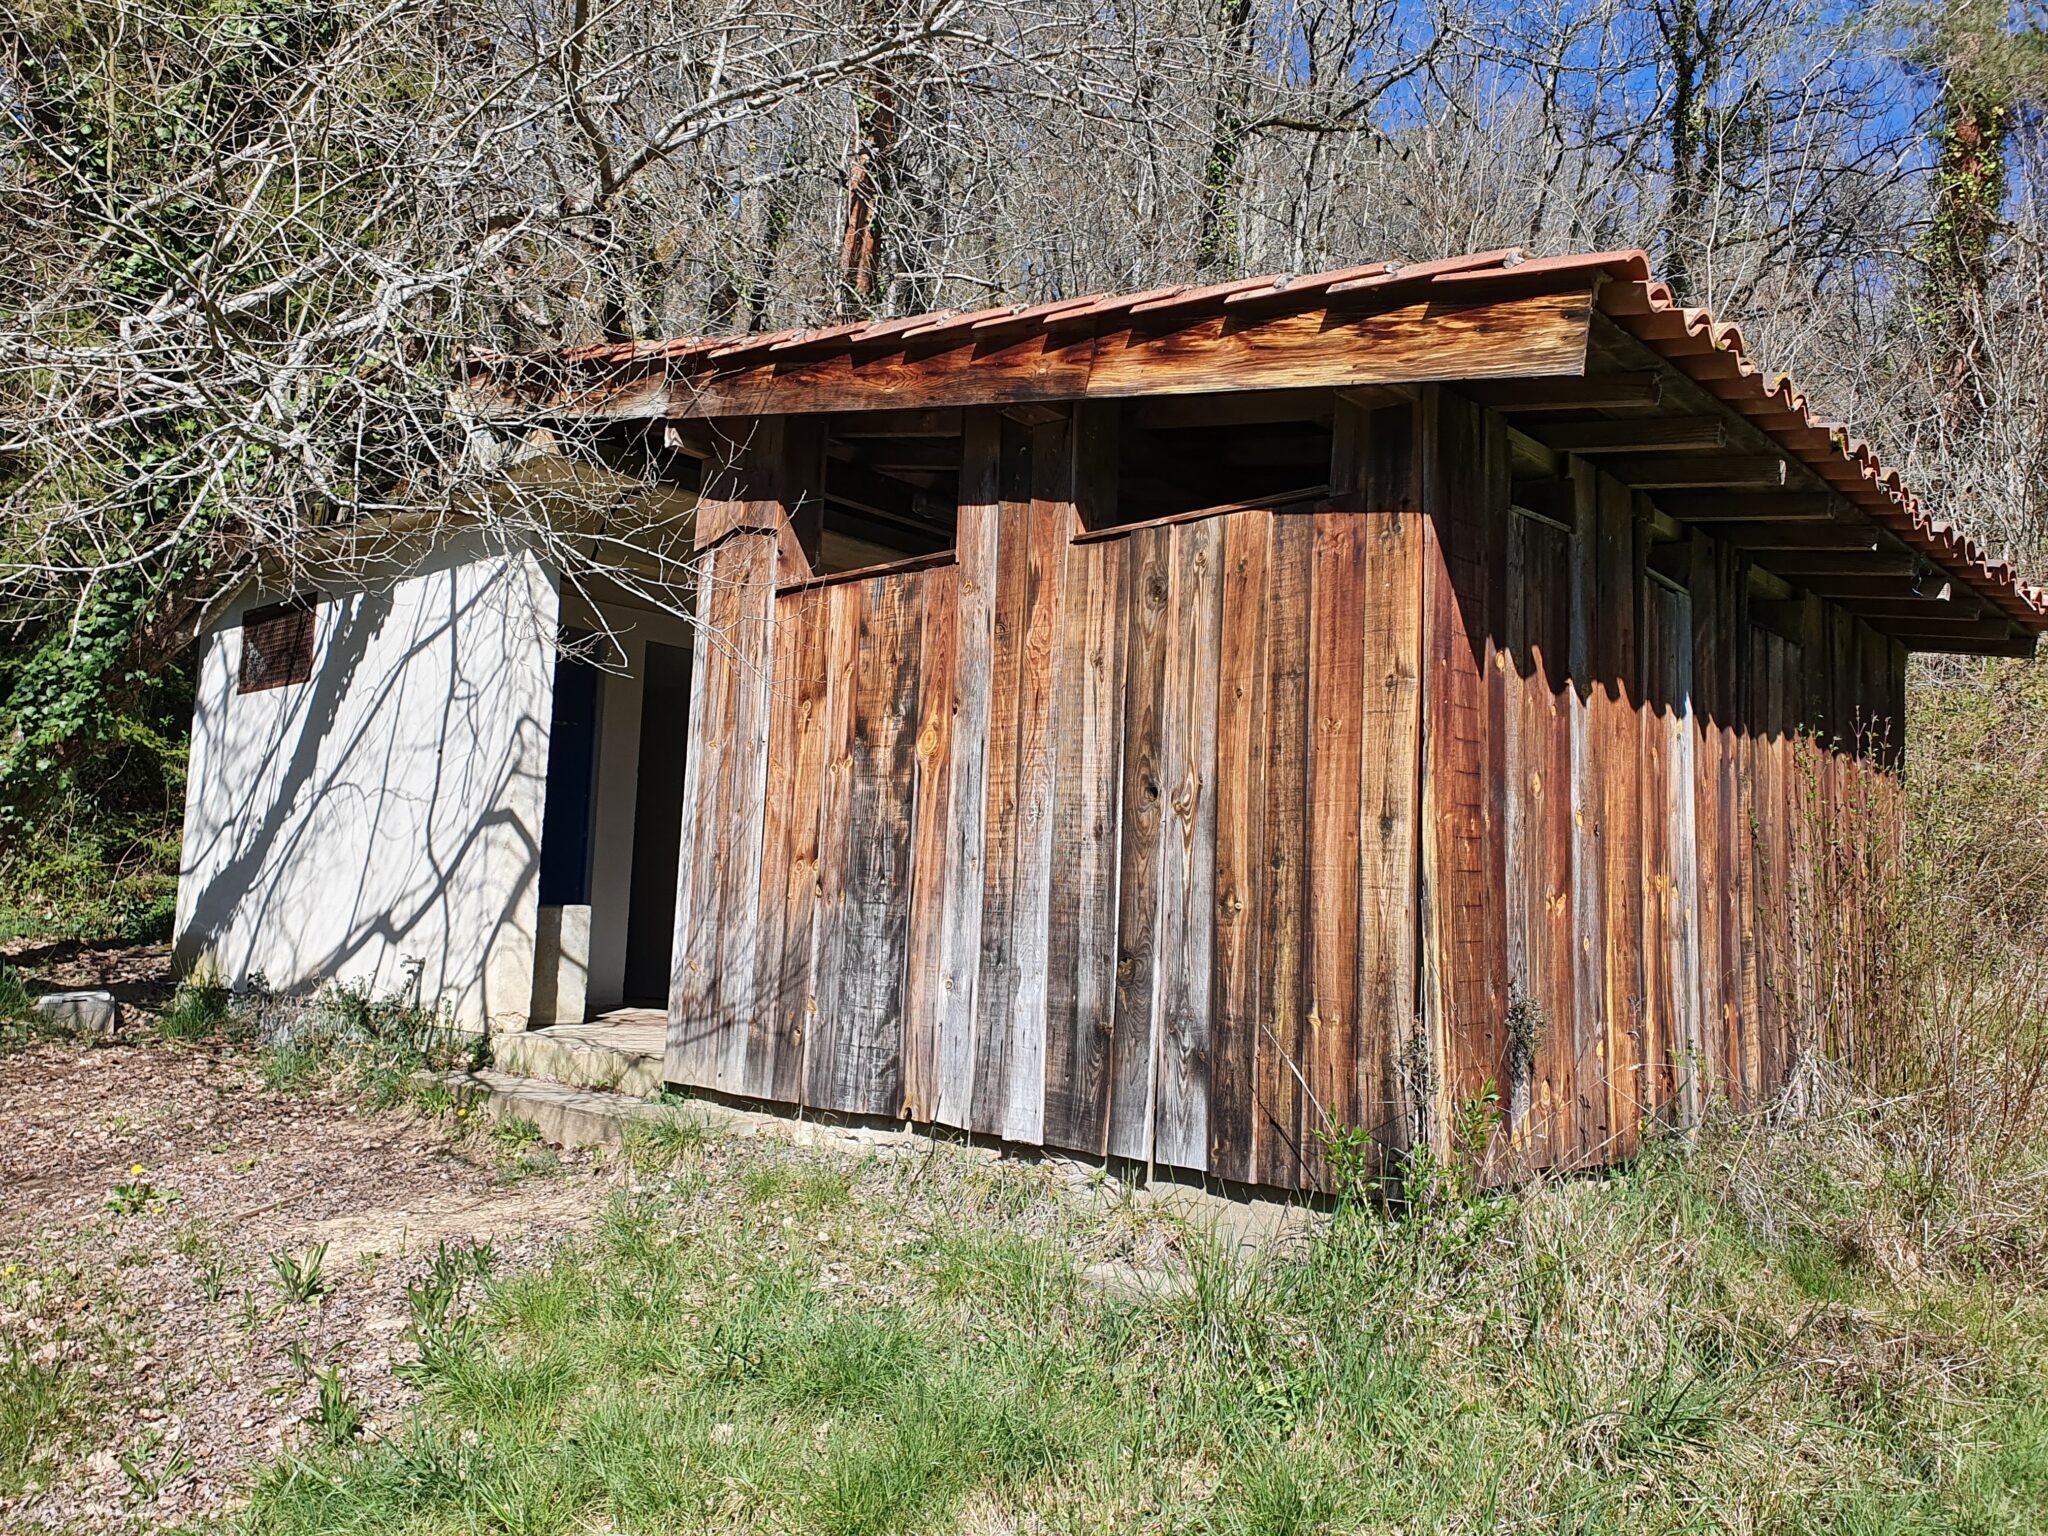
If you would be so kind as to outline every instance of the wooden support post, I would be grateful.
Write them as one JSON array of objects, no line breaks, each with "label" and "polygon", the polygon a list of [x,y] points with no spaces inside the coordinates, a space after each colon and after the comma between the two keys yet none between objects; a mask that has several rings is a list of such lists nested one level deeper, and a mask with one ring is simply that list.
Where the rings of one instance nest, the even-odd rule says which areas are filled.
[{"label": "wooden support post", "polygon": [[1421,885],[1423,1004],[1431,1092],[1427,1095],[1426,1144],[1439,1155],[1449,1155],[1454,1110],[1490,1077],[1497,1083],[1505,1060],[1507,988],[1504,840],[1505,736],[1494,727],[1504,710],[1504,684],[1494,663],[1505,613],[1506,541],[1501,535],[1510,497],[1506,442],[1494,416],[1459,397],[1437,393],[1433,427],[1421,457],[1422,510],[1427,523],[1423,583],[1426,644],[1422,710]]},{"label": "wooden support post", "polygon": [[1393,1152],[1407,1147],[1416,1121],[1413,1093],[1403,1091],[1404,1073],[1421,1020],[1418,932],[1424,531],[1417,480],[1418,408],[1413,404],[1340,393],[1335,407],[1330,481],[1334,494],[1361,493],[1365,508],[1360,528],[1362,620],[1358,825],[1357,1033],[1354,1050],[1356,1120]]},{"label": "wooden support post", "polygon": [[987,767],[996,576],[1001,532],[1000,481],[1004,422],[996,407],[977,407],[962,413],[963,443],[957,514],[958,575],[949,798],[952,820],[943,855],[944,896],[941,914],[937,1087],[933,1116],[938,1123],[963,1128],[970,1124],[977,1053],[976,1022],[985,886]]},{"label": "wooden support post", "polygon": [[768,417],[722,424],[697,511],[697,632],[695,637],[665,1074],[669,1081],[737,1093],[762,1091],[749,1080],[749,1038],[760,1022],[761,1000],[755,996],[761,923],[761,866],[767,787],[767,742],[773,680],[775,592],[778,583],[810,576],[822,519],[823,423]]}]

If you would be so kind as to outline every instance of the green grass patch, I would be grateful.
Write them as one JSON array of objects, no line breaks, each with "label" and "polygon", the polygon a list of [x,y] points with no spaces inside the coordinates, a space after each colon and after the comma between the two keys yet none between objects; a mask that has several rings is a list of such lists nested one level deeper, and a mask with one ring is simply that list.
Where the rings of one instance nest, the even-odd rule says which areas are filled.
[{"label": "green grass patch", "polygon": [[17,1345],[0,1356],[0,1495],[16,1495],[48,1473],[62,1448],[85,1421],[87,1404],[84,1374],[67,1362],[39,1363]]},{"label": "green grass patch", "polygon": [[1723,1185],[1729,1163],[1661,1150],[1619,1178],[1438,1202],[1397,1217],[1345,1209],[1295,1248],[1255,1253],[1190,1230],[1172,1235],[1178,1285],[1148,1300],[1090,1284],[1083,1271],[1157,1234],[1160,1218],[1077,1204],[1052,1179],[954,1157],[856,1164],[774,1148],[679,1137],[584,1239],[517,1275],[446,1252],[417,1292],[408,1374],[422,1394],[414,1417],[381,1439],[340,1439],[264,1470],[245,1519],[262,1532],[721,1530],[855,1536],[993,1529],[1258,1533],[1517,1528],[1587,1532],[2035,1530],[2048,1486],[2048,1417],[2035,1386],[2048,1353],[2048,1297],[2006,1278],[1900,1282],[1813,1234],[1789,1241],[1748,1221]]},{"label": "green grass patch", "polygon": [[218,980],[204,976],[193,976],[179,986],[171,1002],[157,1022],[157,1031],[164,1039],[189,1042],[208,1038],[218,1033],[231,1019],[234,1001],[232,991]]}]

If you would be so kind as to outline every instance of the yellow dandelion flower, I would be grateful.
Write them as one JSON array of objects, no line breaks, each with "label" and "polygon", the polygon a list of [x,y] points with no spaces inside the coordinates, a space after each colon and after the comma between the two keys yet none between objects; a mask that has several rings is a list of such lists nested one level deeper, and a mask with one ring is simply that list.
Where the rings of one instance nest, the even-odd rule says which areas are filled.
[{"label": "yellow dandelion flower", "polygon": [[137,1164],[131,1166],[130,1172],[131,1176],[141,1176],[145,1171],[144,1165]]}]

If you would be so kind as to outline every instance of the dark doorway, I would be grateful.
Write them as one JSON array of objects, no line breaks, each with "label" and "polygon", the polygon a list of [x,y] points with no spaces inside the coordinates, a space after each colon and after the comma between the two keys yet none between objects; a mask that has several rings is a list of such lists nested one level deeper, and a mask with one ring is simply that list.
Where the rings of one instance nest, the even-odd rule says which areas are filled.
[{"label": "dark doorway", "polygon": [[628,1005],[667,1007],[681,836],[682,796],[690,698],[691,653],[680,647],[651,642],[647,647],[641,723],[623,992]]},{"label": "dark doorway", "polygon": [[589,902],[599,688],[599,671],[589,663],[565,656],[556,662],[541,837],[538,899],[541,906],[583,905]]}]

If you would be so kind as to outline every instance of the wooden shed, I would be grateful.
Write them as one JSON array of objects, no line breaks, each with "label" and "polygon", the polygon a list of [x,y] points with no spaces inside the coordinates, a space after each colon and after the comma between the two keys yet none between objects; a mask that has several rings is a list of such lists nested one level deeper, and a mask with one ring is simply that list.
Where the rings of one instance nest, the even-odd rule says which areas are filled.
[{"label": "wooden shed", "polygon": [[883,1116],[1272,1187],[1328,1187],[1322,1132],[1361,1127],[1384,1149],[1446,1145],[1460,1104],[1497,1093],[1506,1150],[1528,1167],[1594,1165],[1629,1154],[1648,1125],[1693,1121],[1713,1095],[1747,1106],[1774,1092],[1813,1037],[1816,944],[1798,898],[1823,839],[1883,846],[1895,822],[1905,668],[1910,650],[2026,654],[2048,621],[2039,591],[1919,509],[1872,453],[1755,365],[1734,328],[1675,304],[1638,252],[1538,259],[1494,251],[1460,259],[844,325],[819,331],[604,348],[479,364],[474,379],[531,419],[574,421],[697,489],[698,598],[666,1071],[674,1085],[815,1110]]}]

